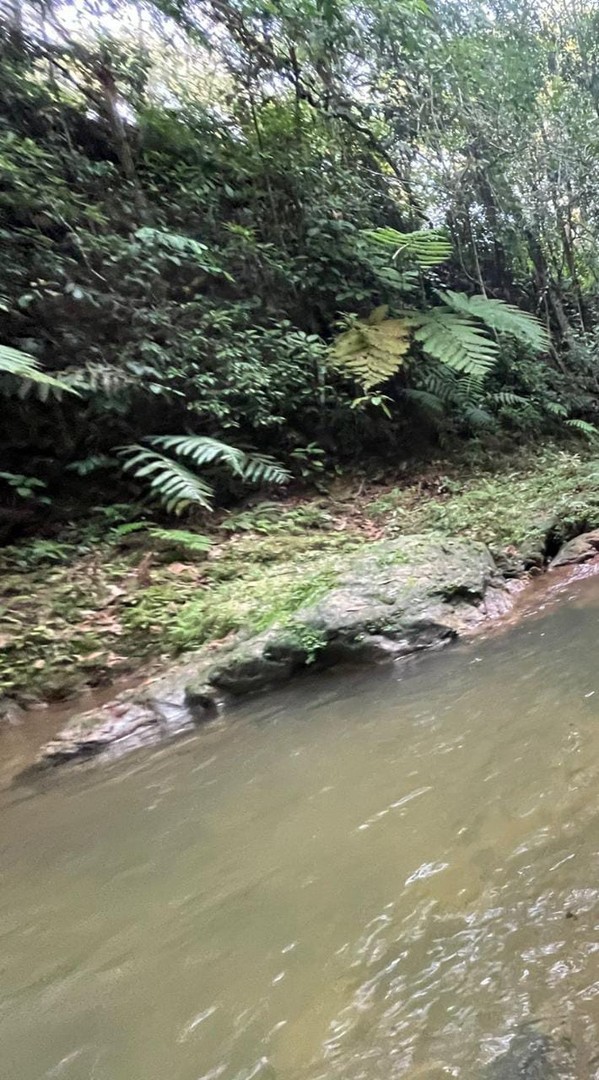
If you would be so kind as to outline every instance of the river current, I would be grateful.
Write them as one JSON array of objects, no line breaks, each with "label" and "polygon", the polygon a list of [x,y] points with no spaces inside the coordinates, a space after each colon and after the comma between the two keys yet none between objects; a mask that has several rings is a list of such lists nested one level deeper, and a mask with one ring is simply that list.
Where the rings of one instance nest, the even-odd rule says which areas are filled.
[{"label": "river current", "polygon": [[35,784],[15,784],[0,794],[0,1075],[8,1080],[430,1080],[484,1077],[486,1068],[527,1024],[572,1041],[577,1078],[599,1077],[599,582],[598,576],[572,582],[512,626],[415,660],[380,668],[312,675],[275,694],[247,703],[228,723],[94,769],[67,769]]}]

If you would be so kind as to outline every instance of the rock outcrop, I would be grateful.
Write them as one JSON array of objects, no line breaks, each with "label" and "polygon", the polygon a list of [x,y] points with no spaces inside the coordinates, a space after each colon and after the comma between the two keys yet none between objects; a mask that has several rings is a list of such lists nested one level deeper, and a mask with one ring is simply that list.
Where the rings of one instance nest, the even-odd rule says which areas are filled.
[{"label": "rock outcrop", "polygon": [[100,709],[76,717],[39,753],[37,768],[114,752],[151,742],[213,718],[234,699],[284,681],[311,664],[327,667],[340,662],[366,662],[392,660],[451,641],[508,602],[504,583],[486,546],[475,541],[415,535],[392,541],[379,542],[351,554],[339,568],[331,587],[318,601],[297,610],[284,624],[276,624],[259,634],[243,633],[217,650],[204,649],[168,675],[153,682],[144,691],[126,692]]},{"label": "rock outcrop", "polygon": [[599,555],[599,529],[580,534],[563,545],[556,556],[550,561],[550,569],[585,562]]}]

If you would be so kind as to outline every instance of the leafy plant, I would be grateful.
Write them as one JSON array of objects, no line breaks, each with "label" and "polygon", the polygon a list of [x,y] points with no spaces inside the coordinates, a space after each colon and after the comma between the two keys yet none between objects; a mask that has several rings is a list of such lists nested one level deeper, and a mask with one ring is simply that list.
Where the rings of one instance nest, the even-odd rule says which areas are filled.
[{"label": "leafy plant", "polygon": [[331,517],[325,511],[316,506],[300,506],[290,509],[280,503],[262,502],[258,506],[228,514],[221,526],[226,532],[254,532],[267,535],[283,532],[289,534],[299,534],[308,529],[325,529],[331,527]]},{"label": "leafy plant", "polygon": [[[183,465],[155,450],[138,445],[124,448],[120,451],[125,469],[132,472],[137,479],[148,482],[151,493],[161,501],[167,511],[180,515],[194,504],[210,511],[214,492],[212,485]],[[283,484],[290,478],[289,472],[267,455],[251,454],[217,440],[201,436],[156,436],[147,440],[153,445],[161,446],[178,456],[191,460],[197,467],[218,465],[223,466],[243,483]]]},{"label": "leafy plant", "polygon": [[166,529],[154,526],[148,530],[150,538],[160,541],[167,547],[178,548],[195,555],[202,555],[209,551],[214,542],[213,538],[186,530]]},{"label": "leafy plant", "polygon": [[152,246],[167,254],[171,261],[177,264],[180,257],[191,259],[198,264],[200,268],[208,273],[220,275],[232,283],[234,278],[221,267],[210,252],[208,246],[191,237],[146,226],[135,231],[135,238],[144,245]]},{"label": "leafy plant", "polygon": [[26,499],[34,499],[43,504],[50,504],[51,499],[42,493],[46,487],[46,484],[38,478],[2,471],[0,471],[0,478],[20,497]]},{"label": "leafy plant", "polygon": [[[331,356],[335,366],[350,373],[359,382],[371,402],[369,391],[387,382],[409,361],[413,344],[419,346],[425,356],[469,377],[482,381],[498,362],[500,351],[498,341],[489,335],[489,330],[513,336],[537,352],[549,348],[549,338],[546,330],[532,315],[502,301],[481,295],[470,297],[464,293],[435,289],[435,294],[442,304],[422,309],[405,307],[400,318],[389,318],[387,305],[376,308],[366,320],[351,319],[349,328],[335,339]],[[418,241],[418,233],[404,234],[403,245],[397,247],[394,258],[403,254],[416,260],[423,269],[447,257],[451,250],[447,241],[432,231],[423,231],[422,240]],[[392,238],[397,245],[403,235],[393,230],[378,230],[368,236],[388,245]]]}]

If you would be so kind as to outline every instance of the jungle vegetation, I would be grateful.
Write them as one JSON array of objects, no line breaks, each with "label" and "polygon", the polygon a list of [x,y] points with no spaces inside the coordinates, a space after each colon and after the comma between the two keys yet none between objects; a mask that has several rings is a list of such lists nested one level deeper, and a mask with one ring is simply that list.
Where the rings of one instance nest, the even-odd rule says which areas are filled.
[{"label": "jungle vegetation", "polygon": [[53,513],[142,498],[171,516],[234,501],[252,485],[262,488],[377,459],[393,464],[434,447],[449,455],[462,440],[594,437],[599,389],[599,11],[594,0],[369,0],[4,0],[0,30],[0,329],[0,539]]}]

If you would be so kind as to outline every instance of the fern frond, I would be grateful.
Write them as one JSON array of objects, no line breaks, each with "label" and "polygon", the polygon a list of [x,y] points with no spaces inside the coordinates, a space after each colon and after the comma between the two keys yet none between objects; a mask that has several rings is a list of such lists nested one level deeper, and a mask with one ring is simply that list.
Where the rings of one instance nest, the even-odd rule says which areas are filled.
[{"label": "fern frond", "polygon": [[417,381],[417,388],[431,394],[437,398],[445,405],[453,403],[455,399],[457,384],[461,376],[456,372],[439,362],[428,357],[423,357],[422,361],[414,370],[414,374]]},{"label": "fern frond", "polygon": [[152,437],[147,441],[171,451],[178,456],[189,458],[197,467],[218,463],[228,466],[232,473],[250,483],[284,483],[290,479],[291,474],[270,456],[253,453],[248,453],[221,441],[206,436],[183,436],[172,435]]},{"label": "fern frond", "polygon": [[363,235],[372,242],[387,249],[393,249],[395,258],[401,255],[411,257],[420,267],[429,268],[447,260],[451,256],[452,246],[443,229],[420,230],[406,233],[389,228],[380,228],[375,230],[366,230]]},{"label": "fern frond", "polygon": [[553,415],[563,418],[567,417],[568,410],[565,406],[557,402],[549,401],[544,403],[544,407],[545,411]]},{"label": "fern frond", "polygon": [[48,389],[54,389],[67,392],[76,393],[75,389],[58,379],[43,372],[40,368],[39,362],[33,356],[8,346],[0,345],[0,375],[13,376]]},{"label": "fern frond", "polygon": [[159,453],[137,444],[123,449],[120,453],[125,459],[123,469],[132,472],[137,479],[147,481],[151,490],[160,500],[168,512],[179,515],[191,505],[197,505],[210,510],[213,491],[210,485],[182,465]]},{"label": "fern frond", "polygon": [[424,352],[457,371],[468,373],[483,378],[496,363],[499,347],[486,336],[484,331],[469,318],[455,313],[435,308],[418,316],[419,326],[414,335],[415,339],[420,343]]},{"label": "fern frond", "polygon": [[403,391],[403,396],[420,407],[436,414],[444,412],[445,404],[441,397],[429,391],[415,388],[408,388]]},{"label": "fern frond", "polygon": [[63,376],[66,385],[72,389],[93,395],[101,394],[107,397],[117,398],[125,391],[139,385],[139,378],[134,377],[131,373],[118,369],[107,364],[95,364],[89,363],[82,366],[68,369]]},{"label": "fern frond", "polygon": [[500,391],[490,395],[490,400],[501,406],[515,406],[519,405],[528,406],[530,403],[530,399],[512,392],[510,391]]},{"label": "fern frond", "polygon": [[190,459],[195,465],[200,466],[221,462],[227,465],[233,473],[242,476],[245,467],[247,455],[242,451],[228,444],[209,437],[188,435],[184,436],[175,435],[155,436],[148,439],[150,443],[171,451],[176,455]]},{"label": "fern frond", "polygon": [[246,454],[246,461],[243,470],[243,479],[249,483],[283,484],[290,480],[291,476],[290,472],[268,455],[254,454]]},{"label": "fern frond", "polygon": [[336,368],[350,374],[367,391],[389,380],[401,367],[410,348],[410,338],[412,327],[408,319],[386,319],[382,313],[387,309],[375,309],[368,321],[356,320],[350,328],[338,336],[330,353],[332,362]]},{"label": "fern frond", "polygon": [[565,421],[566,425],[580,432],[589,438],[594,438],[599,435],[599,431],[596,426],[580,419],[569,419]]},{"label": "fern frond", "polygon": [[437,290],[437,294],[446,305],[458,314],[479,319],[488,327],[500,333],[506,333],[526,343],[537,352],[545,351],[549,348],[550,340],[546,329],[535,316],[503,301],[496,299],[491,299],[481,295],[470,296],[450,290],[441,291]]},{"label": "fern frond", "polygon": [[484,378],[476,374],[466,374],[457,378],[454,385],[454,391],[453,400],[461,405],[465,408],[475,408],[479,406],[484,394]]}]

